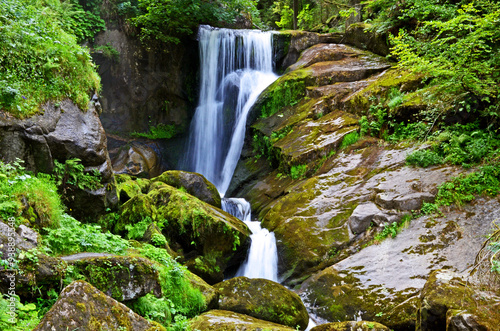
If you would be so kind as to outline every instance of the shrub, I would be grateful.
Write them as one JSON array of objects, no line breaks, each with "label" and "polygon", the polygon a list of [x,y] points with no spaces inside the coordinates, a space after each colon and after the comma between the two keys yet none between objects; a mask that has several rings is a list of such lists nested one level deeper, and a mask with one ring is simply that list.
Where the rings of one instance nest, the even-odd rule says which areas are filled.
[{"label": "shrub", "polygon": [[407,164],[426,168],[427,167],[440,164],[443,162],[443,158],[435,152],[426,148],[425,150],[417,150],[407,155],[406,160]]}]

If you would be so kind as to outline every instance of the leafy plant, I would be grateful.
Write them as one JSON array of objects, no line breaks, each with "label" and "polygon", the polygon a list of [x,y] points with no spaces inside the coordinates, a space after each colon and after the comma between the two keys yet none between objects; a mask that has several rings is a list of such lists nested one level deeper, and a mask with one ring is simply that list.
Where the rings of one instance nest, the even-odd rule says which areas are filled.
[{"label": "leafy plant", "polygon": [[149,226],[153,222],[150,217],[146,217],[142,220],[134,224],[127,224],[125,227],[128,232],[128,238],[131,239],[139,239],[143,237]]},{"label": "leafy plant", "polygon": [[291,167],[290,172],[290,176],[291,178],[296,180],[297,179],[304,177],[308,169],[308,166],[304,164],[305,165],[295,165]]},{"label": "leafy plant", "polygon": [[394,222],[390,224],[385,225],[381,232],[378,233],[374,238],[376,242],[379,242],[385,239],[390,236],[394,239],[396,237],[398,233],[400,233],[403,228],[407,226],[412,219],[412,215],[407,214],[403,216],[401,220],[398,222]]},{"label": "leafy plant", "polygon": [[[41,318],[35,304],[33,303],[21,303],[19,296],[15,295],[11,296],[4,294],[0,298],[0,329],[7,331],[21,331],[33,329],[40,322]],[[15,311],[13,315],[10,314],[12,311],[10,307],[11,302],[14,303]]]},{"label": "leafy plant", "polygon": [[124,254],[129,247],[129,243],[121,237],[108,232],[103,233],[100,226],[96,224],[83,224],[72,217],[65,214],[61,220],[61,227],[54,229],[46,229],[47,234],[44,238],[44,242],[52,254],[57,255],[62,255],[73,254],[81,252],[100,252],[118,254]]},{"label": "leafy plant", "polygon": [[346,147],[351,145],[355,143],[359,140],[360,136],[360,134],[356,131],[352,131],[354,132],[349,133],[346,135],[345,135],[339,148],[342,149],[346,148]]},{"label": "leafy plant", "polygon": [[94,47],[94,52],[98,52],[102,53],[105,58],[112,60],[116,62],[119,61],[120,54],[119,51],[115,48],[109,43],[104,44],[106,45],[102,45]]},{"label": "leafy plant", "polygon": [[54,169],[53,178],[63,194],[76,188],[94,190],[102,187],[101,182],[101,175],[97,169],[87,172],[85,171],[85,167],[81,164],[81,160],[77,158],[66,160],[64,164],[63,164],[54,159]]},{"label": "leafy plant", "polygon": [[443,157],[433,151],[428,149],[422,150],[417,150],[407,155],[406,160],[407,164],[426,168],[427,167],[440,164],[443,162]]},{"label": "leafy plant", "polygon": [[152,126],[149,128],[150,132],[148,133],[143,133],[133,132],[130,136],[136,137],[140,137],[150,139],[168,139],[172,138],[179,133],[179,129],[176,125],[172,124],[166,125],[168,124],[166,124],[161,123],[156,126]]}]

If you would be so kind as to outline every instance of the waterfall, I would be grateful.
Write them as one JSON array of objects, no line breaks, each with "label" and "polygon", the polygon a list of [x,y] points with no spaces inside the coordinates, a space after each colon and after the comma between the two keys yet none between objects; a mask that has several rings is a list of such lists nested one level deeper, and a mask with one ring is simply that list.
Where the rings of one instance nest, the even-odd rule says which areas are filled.
[{"label": "waterfall", "polygon": [[272,47],[272,33],[250,30],[215,29],[207,26],[201,26],[199,32],[199,38],[201,65],[200,96],[198,105],[191,125],[189,138],[187,168],[203,175],[216,186],[222,197],[228,188],[242,149],[248,112],[260,93],[278,77],[273,72]]},{"label": "waterfall", "polygon": [[278,282],[278,271],[277,269],[278,257],[274,233],[269,232],[267,229],[261,227],[259,221],[251,221],[251,210],[249,202],[243,199],[231,198],[222,200],[224,210],[244,221],[252,232],[250,237],[252,242],[249,251],[247,259],[240,267],[235,276],[245,276],[251,278],[263,278]]},{"label": "waterfall", "polygon": [[[201,173],[216,186],[223,198],[228,188],[242,150],[248,112],[263,90],[279,77],[273,73],[272,40],[272,33],[253,30],[214,29],[208,26],[201,26],[199,32],[199,46],[201,62],[200,93],[199,102],[191,126],[185,163],[190,171]],[[223,200],[223,209],[245,222],[252,232],[251,238],[252,242],[247,259],[236,274],[254,278],[266,278],[277,282],[277,252],[274,234],[260,227],[260,223],[251,221],[250,204],[243,199],[230,198]]]}]

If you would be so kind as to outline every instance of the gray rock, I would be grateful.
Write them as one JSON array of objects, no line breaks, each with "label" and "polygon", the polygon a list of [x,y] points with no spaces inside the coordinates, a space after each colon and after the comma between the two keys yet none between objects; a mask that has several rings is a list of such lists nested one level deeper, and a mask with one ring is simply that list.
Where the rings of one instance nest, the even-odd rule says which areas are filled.
[{"label": "gray rock", "polygon": [[419,210],[422,206],[424,202],[430,203],[434,201],[435,195],[430,193],[424,192],[417,192],[401,195],[390,193],[386,193],[378,194],[376,198],[376,202],[382,206],[387,209],[394,209],[404,211]]},{"label": "gray rock", "polygon": [[160,331],[166,329],[156,323],[149,321],[138,315],[124,305],[109,297],[91,285],[83,281],[75,281],[66,287],[61,293],[58,300],[46,314],[34,331],[71,330],[118,330],[127,324],[129,330],[135,330],[139,331],[146,330],[150,331],[155,330]]},{"label": "gray rock", "polygon": [[388,222],[389,219],[387,215],[382,212],[373,202],[367,202],[356,207],[351,215],[348,220],[350,229],[354,234],[358,234],[366,231],[372,222],[378,225],[383,222]]},{"label": "gray rock", "polygon": [[22,224],[23,225],[20,225],[16,231],[22,238],[36,246],[38,245],[38,238],[39,234],[34,230]]},{"label": "gray rock", "polygon": [[99,215],[104,212],[106,208],[117,204],[117,199],[115,185],[111,164],[107,150],[105,133],[93,104],[89,102],[89,108],[86,112],[81,110],[69,100],[63,100],[58,108],[49,102],[43,106],[43,113],[26,119],[17,119],[6,113],[0,111],[0,153],[6,162],[11,162],[18,158],[24,160],[27,169],[36,172],[44,172],[49,173],[53,171],[54,160],[61,162],[73,158],[78,158],[85,167],[85,171],[98,170],[101,174],[102,189],[92,191],[78,189],[72,194],[73,198],[65,203],[75,217],[87,217]]},{"label": "gray rock", "polygon": [[112,160],[113,167],[115,174],[125,174],[138,177],[151,178],[160,175],[162,167],[159,161],[159,157],[153,149],[145,144],[137,142],[133,142],[128,149],[126,148],[121,150]]},{"label": "gray rock", "polygon": [[348,321],[346,322],[339,322],[323,324],[315,327],[310,330],[313,331],[340,331],[338,330],[347,331],[390,331],[390,329],[385,326],[381,324],[376,322],[362,321]]},{"label": "gray rock", "polygon": [[[12,228],[12,227],[1,221],[0,222],[0,252],[2,253],[1,258],[7,260],[10,255],[8,254],[12,253],[11,256],[17,259],[18,251],[24,251],[37,247],[34,243],[27,241]],[[13,244],[9,245],[9,242]]]},{"label": "gray rock", "polygon": [[271,331],[292,331],[296,329],[266,321],[260,320],[256,318],[246,315],[234,312],[222,310],[211,310],[190,320],[190,326],[192,330],[198,330],[209,331],[213,330],[238,331],[258,331],[262,330]]}]

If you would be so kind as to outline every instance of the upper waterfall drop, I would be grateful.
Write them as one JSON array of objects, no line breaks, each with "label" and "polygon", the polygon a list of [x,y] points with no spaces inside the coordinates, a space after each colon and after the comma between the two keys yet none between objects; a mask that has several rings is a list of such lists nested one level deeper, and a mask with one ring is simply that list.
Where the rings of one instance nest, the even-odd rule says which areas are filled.
[{"label": "upper waterfall drop", "polygon": [[202,174],[215,185],[223,197],[228,188],[242,150],[248,112],[261,92],[279,77],[273,71],[272,33],[255,30],[243,30],[217,29],[207,26],[200,26],[199,35],[201,66],[200,95],[199,102],[193,119],[191,123],[186,164],[189,170]]}]

